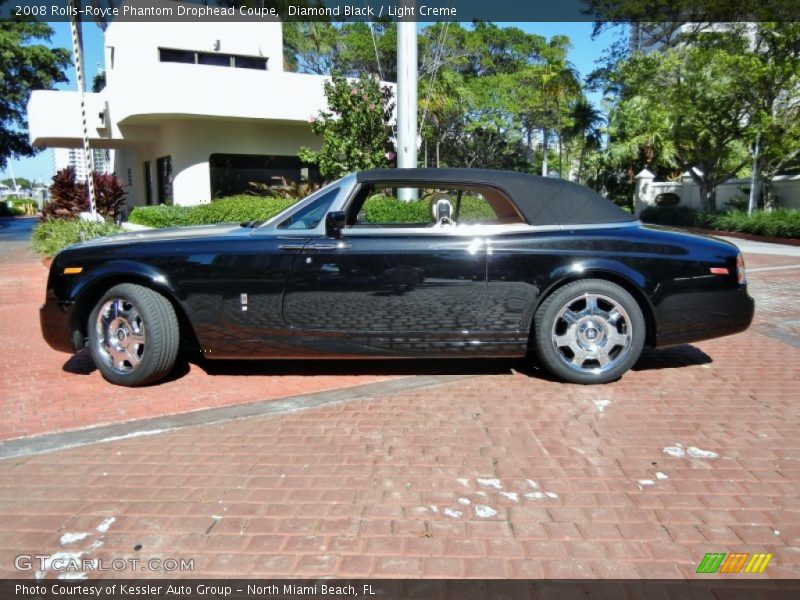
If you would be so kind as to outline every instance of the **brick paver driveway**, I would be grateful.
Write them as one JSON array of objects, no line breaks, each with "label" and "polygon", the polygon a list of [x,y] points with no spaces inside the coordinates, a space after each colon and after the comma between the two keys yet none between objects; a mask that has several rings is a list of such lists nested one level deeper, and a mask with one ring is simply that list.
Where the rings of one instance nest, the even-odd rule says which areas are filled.
[{"label": "brick paver driveway", "polygon": [[[800,257],[749,255],[749,279],[758,303],[757,323],[749,331],[733,337],[646,354],[634,370],[617,383],[595,388],[554,383],[519,362],[492,372],[461,372],[459,379],[429,377],[425,387],[380,393],[318,408],[173,431],[0,461],[0,577],[20,576],[13,568],[14,555],[44,553],[95,560],[127,557],[195,559],[194,576],[648,577],[691,577],[706,552],[767,552],[775,555],[762,577],[800,578],[800,419],[797,404],[800,375]],[[179,390],[183,378],[157,388],[166,401]],[[14,356],[15,369],[24,364],[44,378],[44,366]],[[248,387],[251,378],[226,373],[227,384]],[[42,292],[30,291],[31,303]],[[197,373],[202,382],[216,379]]]}]

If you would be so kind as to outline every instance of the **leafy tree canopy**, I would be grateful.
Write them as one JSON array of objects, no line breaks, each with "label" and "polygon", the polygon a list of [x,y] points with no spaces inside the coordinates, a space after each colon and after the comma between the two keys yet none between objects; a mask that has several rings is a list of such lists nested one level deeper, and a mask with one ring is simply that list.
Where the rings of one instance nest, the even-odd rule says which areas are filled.
[{"label": "leafy tree canopy", "polygon": [[64,70],[69,65],[70,56],[67,50],[49,48],[42,43],[50,40],[53,31],[46,23],[18,21],[0,21],[0,85],[3,91],[0,97],[0,169],[4,169],[9,159],[30,156],[37,152],[28,141],[26,107],[31,91],[38,89],[50,89],[56,84],[67,80]]},{"label": "leafy tree canopy", "polygon": [[323,177],[327,179],[334,179],[354,171],[389,166],[391,129],[389,124],[394,108],[391,88],[381,86],[376,78],[368,76],[352,81],[337,73],[325,86],[325,92],[328,102],[329,111],[322,111],[312,123],[312,131],[322,138],[322,146],[318,152],[305,147],[300,150],[300,158],[308,163],[317,164]]}]

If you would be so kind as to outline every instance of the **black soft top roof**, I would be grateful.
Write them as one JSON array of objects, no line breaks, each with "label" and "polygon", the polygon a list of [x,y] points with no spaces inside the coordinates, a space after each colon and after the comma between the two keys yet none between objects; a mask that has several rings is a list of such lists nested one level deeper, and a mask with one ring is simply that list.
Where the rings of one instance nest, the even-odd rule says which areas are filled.
[{"label": "black soft top roof", "polygon": [[568,225],[634,222],[637,218],[588,188],[574,183],[557,179],[507,171],[462,168],[416,169],[381,169],[359,172],[357,178],[358,183],[425,184],[461,184],[489,186],[500,189],[511,199],[531,225]]}]

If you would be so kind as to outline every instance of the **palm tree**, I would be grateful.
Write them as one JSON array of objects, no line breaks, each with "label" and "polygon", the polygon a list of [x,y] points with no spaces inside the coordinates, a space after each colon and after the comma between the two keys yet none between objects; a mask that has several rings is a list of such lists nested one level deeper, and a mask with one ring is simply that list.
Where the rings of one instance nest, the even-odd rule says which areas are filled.
[{"label": "palm tree", "polygon": [[568,133],[573,136],[580,138],[580,153],[577,177],[578,181],[582,180],[583,169],[586,155],[588,149],[599,142],[601,135],[599,129],[600,125],[605,121],[600,111],[589,102],[585,97],[580,97],[572,106],[570,112],[570,116],[572,123]]}]

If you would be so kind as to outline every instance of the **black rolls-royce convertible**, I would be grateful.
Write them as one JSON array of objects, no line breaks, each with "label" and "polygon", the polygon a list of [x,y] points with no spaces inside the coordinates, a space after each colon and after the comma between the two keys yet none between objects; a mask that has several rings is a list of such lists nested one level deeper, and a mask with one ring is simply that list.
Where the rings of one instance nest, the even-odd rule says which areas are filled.
[{"label": "black rolls-royce convertible", "polygon": [[208,359],[268,358],[522,357],[534,353],[543,366],[562,380],[578,383],[604,383],[618,378],[635,363],[643,348],[681,344],[740,332],[750,325],[755,305],[747,292],[743,260],[735,245],[711,238],[643,225],[633,216],[585,187],[559,180],[517,173],[470,169],[388,169],[354,173],[330,184],[263,223],[206,226],[127,233],[77,244],[60,252],[52,263],[40,319],[44,338],[55,349],[72,353],[86,346],[106,380],[133,387],[155,382],[170,373],[181,347],[194,348]]}]

